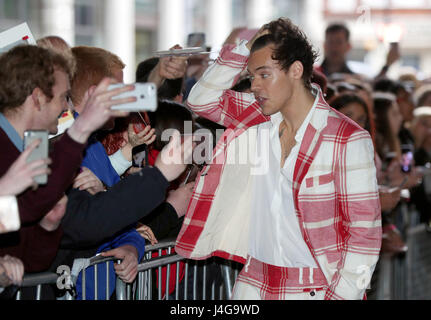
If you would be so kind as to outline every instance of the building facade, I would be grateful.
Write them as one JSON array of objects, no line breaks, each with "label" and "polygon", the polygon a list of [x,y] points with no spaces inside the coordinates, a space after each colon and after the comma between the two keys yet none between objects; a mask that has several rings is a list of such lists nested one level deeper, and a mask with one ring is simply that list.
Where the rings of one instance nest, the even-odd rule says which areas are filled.
[{"label": "building facade", "polygon": [[176,44],[186,46],[187,34],[195,32],[205,32],[207,44],[216,53],[233,28],[243,26],[257,28],[274,18],[286,16],[302,27],[316,47],[323,54],[322,48],[325,28],[330,22],[343,21],[351,31],[352,50],[348,58],[367,67],[370,73],[377,72],[384,62],[389,42],[397,40],[400,44],[403,58],[391,70],[394,76],[402,72],[403,67],[410,67],[421,71],[424,77],[431,74],[431,7],[431,0],[222,0],[48,0],[0,0],[0,31],[26,21],[36,38],[53,34],[61,36],[72,45],[89,45],[102,47],[119,55],[126,64],[125,79],[128,83],[134,81],[134,74],[137,63],[152,56],[156,50],[165,50]]}]

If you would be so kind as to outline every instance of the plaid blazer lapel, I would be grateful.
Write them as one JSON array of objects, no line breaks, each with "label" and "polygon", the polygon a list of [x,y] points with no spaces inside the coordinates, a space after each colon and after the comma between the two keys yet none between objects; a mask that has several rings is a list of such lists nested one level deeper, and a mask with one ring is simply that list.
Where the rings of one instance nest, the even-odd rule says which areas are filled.
[{"label": "plaid blazer lapel", "polygon": [[263,114],[259,104],[255,101],[240,114],[237,118],[233,120],[229,128],[234,129],[248,129],[248,128],[270,120],[270,117]]},{"label": "plaid blazer lapel", "polygon": [[235,119],[233,119],[229,127],[225,131],[223,135],[217,143],[213,154],[212,163],[216,163],[220,164],[224,163],[225,158],[228,145],[237,137],[245,131],[251,127],[270,120],[270,117],[263,114],[259,105],[256,101],[248,107]]},{"label": "plaid blazer lapel", "polygon": [[327,125],[327,120],[330,108],[324,99],[319,89],[319,99],[316,108],[304,135],[300,148],[294,171],[293,182],[294,199],[296,208],[298,208],[298,198],[299,190],[303,180],[307,173],[322,142],[323,138],[322,131]]}]

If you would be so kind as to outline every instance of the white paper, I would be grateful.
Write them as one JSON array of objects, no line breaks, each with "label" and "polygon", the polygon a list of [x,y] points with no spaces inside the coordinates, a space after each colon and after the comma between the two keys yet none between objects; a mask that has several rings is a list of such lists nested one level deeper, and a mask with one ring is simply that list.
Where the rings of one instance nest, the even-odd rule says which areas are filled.
[{"label": "white paper", "polygon": [[16,198],[13,196],[0,196],[0,233],[4,233],[18,230],[20,227],[20,221],[18,207]]},{"label": "white paper", "polygon": [[18,45],[27,44],[36,45],[36,42],[32,33],[26,22],[23,23],[0,33],[0,53],[5,52]]}]

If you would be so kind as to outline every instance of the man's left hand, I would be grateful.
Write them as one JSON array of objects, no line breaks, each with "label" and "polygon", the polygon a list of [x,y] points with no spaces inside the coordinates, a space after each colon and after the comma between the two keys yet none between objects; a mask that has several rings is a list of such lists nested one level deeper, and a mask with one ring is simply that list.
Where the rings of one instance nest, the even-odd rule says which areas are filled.
[{"label": "man's left hand", "polygon": [[130,245],[124,245],[124,246],[104,252],[100,255],[107,257],[115,257],[123,261],[119,264],[114,263],[114,268],[117,274],[121,280],[127,283],[132,283],[136,277],[137,273],[138,259],[138,254],[137,250],[134,246]]}]

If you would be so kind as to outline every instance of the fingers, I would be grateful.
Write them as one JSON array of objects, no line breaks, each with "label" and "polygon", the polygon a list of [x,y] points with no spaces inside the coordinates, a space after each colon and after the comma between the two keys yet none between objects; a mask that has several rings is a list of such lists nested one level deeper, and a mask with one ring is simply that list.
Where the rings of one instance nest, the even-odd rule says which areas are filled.
[{"label": "fingers", "polygon": [[90,193],[94,195],[96,193],[103,190],[103,185],[101,181],[96,177],[92,171],[87,168],[83,167],[82,170],[83,170],[75,179],[72,187],[81,190],[86,190]]},{"label": "fingers", "polygon": [[39,175],[45,175],[45,174],[49,175],[51,173],[51,169],[48,167],[43,167],[36,169],[31,172],[31,177],[33,178]]},{"label": "fingers", "polygon": [[141,227],[136,230],[141,234],[142,237],[151,242],[152,245],[156,244],[158,242],[155,236],[150,227],[146,226],[147,225],[142,225]]},{"label": "fingers", "polygon": [[178,49],[182,49],[182,47],[178,44],[175,45],[168,50]]},{"label": "fingers", "polygon": [[175,79],[183,77],[186,71],[187,65],[187,57],[165,57],[167,58],[162,58],[160,61],[160,73],[162,77],[169,79]]},{"label": "fingers", "polygon": [[21,284],[24,272],[24,268],[22,262],[17,258],[6,255],[3,259],[3,266],[6,272],[6,275],[12,280],[13,284],[19,285]]},{"label": "fingers", "polygon": [[122,270],[123,271],[118,270],[119,267],[125,263],[123,261],[120,265],[116,264],[114,264],[114,268],[116,272],[120,279],[127,283],[132,283],[136,277],[137,273],[137,262],[128,264],[126,269]]},{"label": "fingers", "polygon": [[36,147],[41,143],[41,139],[36,139],[29,145],[28,146],[21,154],[18,159],[22,159],[26,161],[27,158]]},{"label": "fingers", "polygon": [[114,268],[117,274],[123,281],[128,283],[133,282],[136,276],[137,272],[137,266],[138,264],[137,257],[132,254],[127,254],[123,260],[120,264],[114,264]]},{"label": "fingers", "polygon": [[147,135],[150,131],[150,130],[155,132],[155,129],[152,129],[151,126],[146,126],[143,131],[142,131],[137,134],[137,137],[141,138]]},{"label": "fingers", "polygon": [[153,143],[156,139],[156,135],[153,135],[148,141],[148,138],[145,142],[145,144],[149,145]]},{"label": "fingers", "polygon": [[195,145],[195,143],[193,143],[193,136],[187,136],[184,140],[184,141],[181,147],[183,151],[183,155],[184,163],[188,163],[191,161],[193,152],[193,149]]},{"label": "fingers", "polygon": [[97,104],[102,105],[107,112],[112,116],[128,116],[129,112],[114,110],[109,109],[114,105],[118,105],[127,103],[131,103],[136,101],[136,97],[132,96],[123,98],[112,99],[114,97],[126,92],[133,91],[136,87],[133,85],[127,85],[107,91],[108,87],[111,83],[111,80],[108,78],[104,78],[95,90],[93,94],[90,98],[88,103],[94,102]]},{"label": "fingers", "polygon": [[191,182],[190,182],[183,186],[186,188],[192,191],[193,191],[195,185],[195,181]]}]

